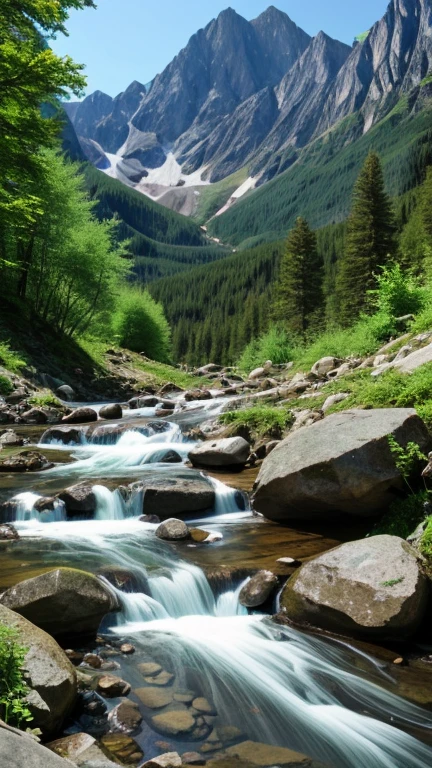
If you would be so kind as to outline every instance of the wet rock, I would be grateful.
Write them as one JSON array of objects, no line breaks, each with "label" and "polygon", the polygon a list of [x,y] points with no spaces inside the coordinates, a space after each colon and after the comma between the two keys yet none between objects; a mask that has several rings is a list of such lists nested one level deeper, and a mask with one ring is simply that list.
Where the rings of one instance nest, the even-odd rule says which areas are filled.
[{"label": "wet rock", "polygon": [[97,412],[91,408],[87,407],[82,407],[74,410],[69,414],[62,418],[62,422],[66,424],[81,424],[94,422],[98,420]]},{"label": "wet rock", "polygon": [[135,653],[135,646],[129,643],[124,643],[120,646],[120,650],[122,654],[126,655],[130,655]]},{"label": "wet rock", "polygon": [[65,652],[66,656],[67,656],[73,665],[77,666],[83,662],[85,653],[78,651],[77,651],[73,649],[66,649]]},{"label": "wet rock", "polygon": [[140,522],[151,524],[160,524],[161,520],[159,516],[157,515],[144,515],[138,518]]},{"label": "wet rock", "polygon": [[103,747],[122,764],[137,764],[143,759],[144,754],[135,740],[125,734],[113,734],[109,733],[102,737],[101,742]]},{"label": "wet rock", "polygon": [[166,477],[151,479],[144,479],[140,484],[144,491],[143,511],[149,515],[157,515],[163,518],[191,512],[203,512],[213,508],[215,501],[215,491],[208,478],[198,475],[189,478],[179,477]]},{"label": "wet rock", "polygon": [[113,675],[105,675],[100,677],[97,684],[97,691],[103,696],[107,698],[115,698],[128,695],[131,691],[131,687],[129,683],[118,677]]},{"label": "wet rock", "polygon": [[97,575],[101,576],[109,581],[109,583],[118,589],[131,592],[138,592],[142,591],[142,583],[135,573],[134,573],[127,568],[123,568],[119,566],[108,566],[98,570]]},{"label": "wet rock", "polygon": [[208,390],[204,390],[196,389],[194,390],[189,390],[184,394],[184,398],[186,402],[198,401],[211,400],[212,398],[212,393]]},{"label": "wet rock", "polygon": [[19,436],[12,430],[6,430],[0,437],[0,444],[1,446],[10,448],[23,446],[24,442],[23,438]]},{"label": "wet rock", "polygon": [[128,403],[129,408],[133,410],[144,408],[152,408],[157,406],[159,402],[159,398],[153,395],[146,395],[132,398]]},{"label": "wet rock", "polygon": [[108,420],[121,419],[123,416],[123,412],[122,408],[120,404],[110,404],[102,407],[99,411],[99,418]]},{"label": "wet rock", "polygon": [[38,408],[32,408],[21,415],[22,420],[27,424],[43,424],[47,423],[48,419],[48,415],[42,410]]},{"label": "wet rock", "polygon": [[428,583],[420,568],[415,551],[403,540],[394,536],[383,535],[344,544],[303,565],[288,582],[281,595],[281,606],[292,620],[299,623],[306,622],[338,633],[384,640],[403,640],[413,635],[419,626],[426,612],[428,599]]},{"label": "wet rock", "polygon": [[111,732],[121,732],[130,735],[134,734],[140,727],[142,720],[142,716],[139,710],[139,706],[134,702],[125,700],[118,704],[114,709],[110,711],[108,718]]},{"label": "wet rock", "polygon": [[159,390],[158,395],[162,397],[166,395],[176,393],[180,393],[184,391],[182,388],[175,384],[170,382],[166,384]]},{"label": "wet rock", "polygon": [[185,539],[189,537],[189,530],[187,526],[183,521],[172,518],[162,523],[156,530],[156,536],[159,538],[172,541],[181,540]]},{"label": "wet rock", "polygon": [[22,582],[4,592],[0,599],[3,605],[17,612],[53,636],[80,635],[95,636],[102,618],[108,613],[120,607],[114,595],[94,576],[85,572],[69,568],[60,568]]},{"label": "wet rock", "polygon": [[367,517],[378,514],[388,507],[404,484],[388,442],[388,436],[392,435],[402,447],[409,442],[416,442],[423,451],[427,451],[430,443],[428,431],[414,409],[378,409],[374,410],[354,410],[332,415],[306,428],[291,433],[264,461],[258,477],[253,502],[255,510],[272,520],[313,519],[324,514]]},{"label": "wet rock", "polygon": [[58,442],[67,445],[71,444],[78,445],[82,443],[87,432],[87,428],[73,427],[66,427],[56,426],[48,429],[42,436],[41,441],[44,444],[48,444],[54,442]]},{"label": "wet rock", "polygon": [[173,694],[171,690],[154,687],[147,687],[145,688],[139,688],[133,691],[135,694],[145,706],[151,709],[161,709],[173,702]]},{"label": "wet rock", "polygon": [[9,524],[0,524],[0,541],[16,541],[20,539],[19,533],[13,525]]},{"label": "wet rock", "polygon": [[75,762],[96,743],[95,739],[87,733],[75,733],[74,734],[58,739],[47,744],[47,748],[58,755],[69,759]]},{"label": "wet rock", "polygon": [[263,377],[268,374],[272,367],[272,361],[267,361],[264,366],[255,369],[249,374],[248,379],[252,381]]},{"label": "wet rock", "polygon": [[53,467],[53,464],[49,462],[41,453],[34,451],[23,451],[19,455],[11,457],[0,462],[0,472],[5,473],[11,472],[14,473],[36,472]]},{"label": "wet rock", "polygon": [[151,720],[153,726],[157,731],[167,735],[180,736],[190,733],[195,726],[195,719],[187,710],[175,710],[166,712],[153,716]]},{"label": "wet rock", "polygon": [[241,737],[242,733],[237,727],[233,726],[218,726],[218,734],[221,741],[225,744],[238,740]]},{"label": "wet rock", "polygon": [[178,690],[173,697],[175,701],[188,705],[192,704],[193,701],[196,697],[195,693],[191,691],[186,691]]},{"label": "wet rock", "polygon": [[302,561],[295,559],[291,557],[282,557],[277,560],[278,563],[292,567],[298,567],[302,565]]},{"label": "wet rock", "polygon": [[182,764],[188,766],[188,765],[195,766],[203,766],[206,764],[206,760],[203,756],[196,752],[187,752],[182,754]]},{"label": "wet rock", "polygon": [[139,664],[138,665],[138,669],[141,674],[145,677],[153,677],[158,674],[162,671],[162,667],[158,664],[154,662],[144,662]]},{"label": "wet rock", "polygon": [[157,408],[155,412],[155,416],[158,418],[166,418],[170,416],[174,413],[174,408],[170,409],[164,408]]},{"label": "wet rock", "polygon": [[191,451],[188,456],[194,466],[206,466],[210,467],[231,466],[244,466],[248,459],[250,451],[250,447],[247,441],[240,437],[234,437],[213,441],[209,441]]},{"label": "wet rock", "polygon": [[213,706],[206,698],[202,697],[197,697],[199,698],[194,699],[192,705],[194,709],[200,713],[211,715],[215,715],[217,714]]},{"label": "wet rock", "polygon": [[154,758],[144,763],[140,768],[181,768],[182,764],[182,759],[177,752],[171,752]]},{"label": "wet rock", "polygon": [[[21,644],[28,649],[25,659],[25,667],[27,674],[27,681],[31,691],[28,697],[29,705],[33,716],[32,727],[39,727],[46,737],[58,731],[65,718],[70,712],[75,702],[77,694],[77,682],[74,668],[64,652],[52,637],[24,618],[0,603],[0,624],[18,629]],[[4,755],[2,750],[2,760]]]},{"label": "wet rock", "polygon": [[62,385],[55,390],[55,393],[58,398],[64,401],[68,401],[69,402],[74,400],[76,396],[75,392],[71,386],[64,384],[66,385]]},{"label": "wet rock", "polygon": [[163,456],[160,460],[160,463],[182,463],[182,457],[175,451],[171,449],[170,448]]},{"label": "wet rock", "polygon": [[83,485],[76,485],[67,488],[58,495],[58,498],[65,503],[66,509],[68,516],[74,516],[84,514],[94,514],[97,506],[96,498],[94,494],[91,486]]},{"label": "wet rock", "polygon": [[275,590],[278,585],[278,578],[272,572],[263,570],[253,576],[242,589],[239,596],[239,601],[242,606],[249,608],[255,608],[263,605],[268,600]]},{"label": "wet rock", "polygon": [[1,757],[0,758],[1,763],[4,768],[71,768],[71,764],[56,754],[35,741],[32,737],[22,732],[9,730],[0,726]]},{"label": "wet rock", "polygon": [[99,655],[92,653],[88,653],[84,655],[83,660],[84,664],[91,667],[95,669],[100,669],[104,660]]},{"label": "wet rock", "polygon": [[9,395],[4,398],[5,402],[12,405],[18,404],[28,396],[28,390],[23,387],[19,387],[11,392]]},{"label": "wet rock", "polygon": [[207,531],[196,528],[193,528],[189,530],[190,536],[194,542],[200,543],[205,542],[208,538],[209,536],[209,532]]},{"label": "wet rock", "polygon": [[146,682],[156,686],[164,687],[168,686],[172,683],[174,679],[174,675],[164,670],[156,675],[147,677],[144,678]]},{"label": "wet rock", "polygon": [[[263,768],[269,766],[277,766],[280,768],[325,768],[321,764],[304,755],[285,748],[250,741],[246,741],[225,750],[227,756],[239,759],[244,766]],[[218,762],[211,762],[208,766],[216,766]],[[236,764],[233,761],[232,768],[234,768]],[[231,768],[231,766],[228,762],[227,768]]]}]

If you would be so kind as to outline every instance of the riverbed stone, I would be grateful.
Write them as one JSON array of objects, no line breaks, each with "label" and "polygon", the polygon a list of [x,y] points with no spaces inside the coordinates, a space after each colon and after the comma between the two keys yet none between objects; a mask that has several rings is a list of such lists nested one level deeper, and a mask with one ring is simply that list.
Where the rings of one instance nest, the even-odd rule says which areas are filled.
[{"label": "riverbed stone", "polygon": [[0,725],[0,762],[3,768],[73,768],[73,764],[41,745],[26,733],[13,729],[9,730]]},{"label": "riverbed stone", "polygon": [[123,412],[122,408],[120,404],[110,404],[100,408],[99,413],[99,417],[106,420],[121,419],[123,416]]},{"label": "riverbed stone", "polygon": [[64,652],[52,637],[19,614],[0,604],[0,624],[15,628],[18,632],[21,644],[28,649],[25,659],[25,667],[28,677],[27,681],[31,691],[28,697],[29,705],[34,719],[31,727],[39,727],[45,736],[49,736],[60,728],[65,718],[70,712],[74,705],[77,694],[77,682],[75,669]]},{"label": "riverbed stone", "polygon": [[170,518],[162,523],[156,530],[156,535],[158,538],[172,541],[182,540],[189,537],[189,530],[186,524],[182,520],[178,520],[174,518]]},{"label": "riverbed stone", "polygon": [[175,736],[179,736],[187,734],[191,732],[195,726],[195,719],[190,712],[183,710],[173,710],[153,716],[151,720],[153,727],[158,731],[164,734]]},{"label": "riverbed stone", "polygon": [[162,671],[162,667],[158,663],[152,662],[144,662],[137,665],[139,672],[145,677],[153,677],[157,675]]},{"label": "riverbed stone", "polygon": [[140,712],[138,704],[128,700],[124,700],[109,712],[108,719],[110,726],[110,730],[114,732],[121,732],[130,735],[134,733],[138,730],[143,718]]},{"label": "riverbed stone", "polygon": [[[241,760],[241,768],[248,766],[250,768],[267,768],[277,766],[280,768],[325,768],[324,766],[305,755],[286,748],[278,747],[252,741],[246,741],[225,750],[224,755]],[[213,768],[218,765],[222,768],[235,768],[236,762],[224,764],[224,758],[220,763],[216,762],[211,762],[207,764]]]},{"label": "riverbed stone", "polygon": [[11,524],[3,523],[5,524],[0,524],[0,541],[16,541],[20,539],[19,534],[15,527]]},{"label": "riverbed stone", "polygon": [[192,706],[196,710],[202,714],[211,715],[215,715],[217,714],[214,707],[206,698],[202,697],[198,697],[193,700]]},{"label": "riverbed stone", "polygon": [[76,762],[80,756],[94,745],[96,744],[96,740],[89,734],[81,732],[82,733],[77,733],[58,739],[47,744],[48,749],[62,757],[68,758],[73,761]]},{"label": "riverbed stone", "polygon": [[54,442],[59,442],[66,445],[72,444],[77,445],[81,444],[88,430],[86,427],[76,427],[57,426],[49,428],[42,436],[41,441],[42,444],[48,444]]},{"label": "riverbed stone", "polygon": [[102,737],[101,742],[103,747],[120,762],[120,764],[134,765],[139,763],[145,755],[135,740],[126,734],[114,734],[108,733]]},{"label": "riverbed stone", "polygon": [[71,636],[76,635],[95,636],[102,618],[108,613],[120,609],[116,598],[97,577],[82,571],[70,568],[60,568],[22,582],[4,592],[0,599],[1,603],[8,608],[17,612],[53,636]]},{"label": "riverbed stone", "polygon": [[131,688],[130,684],[118,676],[110,675],[105,675],[100,677],[97,684],[97,691],[103,696],[107,698],[117,698],[121,696],[129,695]]},{"label": "riverbed stone", "polygon": [[408,442],[416,442],[425,453],[431,444],[427,428],[414,409],[390,409],[362,410],[358,409],[334,414],[310,426],[292,433],[276,447],[264,461],[257,479],[253,501],[254,509],[272,520],[285,522],[294,519],[314,519],[325,516],[369,517],[382,513],[404,488],[404,481],[390,449],[388,438],[391,434],[400,445],[406,446]]},{"label": "riverbed stone", "polygon": [[244,466],[249,457],[250,451],[250,445],[243,437],[233,437],[214,441],[208,441],[189,452],[188,457],[194,466],[222,467],[223,466]]},{"label": "riverbed stone", "polygon": [[32,408],[22,414],[21,417],[23,421],[27,424],[46,424],[48,420],[48,415],[42,409],[38,408]]},{"label": "riverbed stone", "polygon": [[37,451],[22,451],[20,454],[13,456],[0,462],[0,472],[5,473],[14,473],[37,472],[42,470],[51,468],[54,465],[48,461],[44,455]]},{"label": "riverbed stone", "polygon": [[394,641],[405,640],[414,634],[425,616],[430,592],[428,580],[422,571],[416,553],[408,543],[396,536],[381,535],[344,544],[304,564],[288,582],[281,595],[281,608],[289,618],[297,623],[308,623],[328,630],[355,636]]},{"label": "riverbed stone", "polygon": [[94,422],[98,420],[98,416],[96,411],[89,407],[81,407],[75,409],[69,414],[62,418],[62,422],[66,424],[81,424]]},{"label": "riverbed stone", "polygon": [[67,488],[58,495],[58,498],[65,503],[67,514],[72,517],[83,514],[93,514],[96,510],[97,504],[95,495],[92,487],[84,484],[78,484]]},{"label": "riverbed stone", "polygon": [[138,484],[144,489],[143,512],[147,515],[157,515],[162,518],[170,517],[181,514],[196,512],[204,512],[213,508],[216,500],[215,490],[209,480],[196,473],[191,472],[191,477],[166,477],[145,479]]},{"label": "riverbed stone", "polygon": [[10,429],[3,432],[0,436],[0,444],[1,446],[10,448],[23,446],[24,442],[23,438],[17,434],[14,430]]},{"label": "riverbed stone", "polygon": [[270,571],[262,570],[253,576],[242,589],[239,596],[239,601],[242,606],[249,608],[255,608],[263,605],[272,595],[278,585],[278,577]]},{"label": "riverbed stone", "polygon": [[135,695],[137,696],[144,705],[150,709],[161,709],[170,704],[173,700],[173,693],[171,689],[152,687],[146,687],[144,688],[139,688],[134,690]]}]

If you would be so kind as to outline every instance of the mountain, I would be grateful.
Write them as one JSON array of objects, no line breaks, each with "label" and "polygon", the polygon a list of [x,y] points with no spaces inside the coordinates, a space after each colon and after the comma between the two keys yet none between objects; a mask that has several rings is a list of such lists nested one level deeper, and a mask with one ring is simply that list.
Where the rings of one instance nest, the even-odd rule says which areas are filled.
[{"label": "mountain", "polygon": [[[236,246],[245,239],[283,235],[295,215],[309,213],[314,198],[312,218],[322,224],[343,219],[349,201],[353,176],[369,143],[361,140],[391,115],[405,96],[409,103],[402,106],[405,128],[415,140],[423,141],[423,122],[415,116],[427,107],[427,91],[417,92],[432,67],[432,0],[391,0],[384,17],[350,47],[321,32],[312,39],[285,14],[272,6],[251,23],[229,8],[190,38],[189,43],[147,87],[136,82],[114,99],[97,91],[78,106],[71,104],[66,107],[88,159],[109,175],[167,207],[206,223],[209,216],[218,215],[208,225],[214,235]],[[257,202],[273,198],[273,186],[264,194],[261,189],[277,178],[287,198],[276,200],[264,223]],[[335,195],[332,185],[321,183],[323,171],[330,161],[337,169],[339,186],[344,189],[344,196]],[[337,155],[349,156],[348,165],[338,163]],[[292,187],[284,181],[286,173],[293,182]],[[313,196],[318,188],[321,196],[318,203]],[[353,150],[354,162],[346,147],[353,145]],[[315,188],[308,198],[308,182]],[[386,124],[380,137],[391,129]],[[252,219],[244,212],[255,210]],[[408,164],[407,146],[402,148]],[[399,192],[397,183],[390,191]],[[421,126],[418,137],[414,126]]]}]

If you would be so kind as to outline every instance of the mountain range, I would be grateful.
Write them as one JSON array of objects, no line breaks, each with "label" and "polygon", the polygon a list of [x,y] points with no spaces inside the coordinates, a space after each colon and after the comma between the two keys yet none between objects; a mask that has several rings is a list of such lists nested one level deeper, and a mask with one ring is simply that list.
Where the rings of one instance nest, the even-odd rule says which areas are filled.
[{"label": "mountain range", "polygon": [[[350,117],[353,123],[345,142],[357,142],[389,115],[403,97],[424,83],[432,69],[432,0],[391,0],[386,13],[361,40],[350,47],[321,32],[313,39],[273,5],[251,23],[229,8],[196,34],[159,76],[146,86],[136,81],[114,99],[98,90],[79,103],[68,102],[65,107],[87,158],[99,169],[170,208],[206,220],[205,212],[222,214],[242,197],[258,194],[250,191],[284,173],[299,161],[299,153],[317,145]],[[217,203],[206,204],[212,194]]]}]

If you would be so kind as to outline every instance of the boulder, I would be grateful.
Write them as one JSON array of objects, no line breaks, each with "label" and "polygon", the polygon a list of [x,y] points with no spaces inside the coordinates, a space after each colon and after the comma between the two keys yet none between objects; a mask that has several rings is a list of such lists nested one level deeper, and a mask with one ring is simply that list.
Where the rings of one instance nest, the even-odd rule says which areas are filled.
[{"label": "boulder", "polygon": [[0,437],[0,444],[1,446],[10,448],[23,446],[24,442],[23,438],[19,436],[11,429],[4,432]]},{"label": "boulder", "polygon": [[9,395],[4,398],[6,403],[13,405],[18,404],[28,396],[28,392],[26,388],[21,387],[12,391]]},{"label": "boulder", "polygon": [[[25,659],[25,667],[31,692],[28,698],[30,707],[34,718],[31,727],[39,727],[46,736],[56,732],[60,727],[74,705],[77,693],[77,685],[75,669],[64,652],[52,637],[23,617],[14,612],[4,605],[0,604],[0,623],[10,627],[14,627],[19,633],[20,642],[28,649]],[[20,763],[19,768],[25,765],[29,765],[33,767],[33,763]],[[4,757],[2,742],[1,759]]]},{"label": "boulder", "polygon": [[0,462],[0,472],[16,472],[20,473],[29,472],[34,472],[53,467],[53,464],[49,462],[42,454],[36,451],[25,451],[17,455]]},{"label": "boulder", "polygon": [[384,364],[372,373],[373,376],[376,376],[388,369],[395,369],[402,373],[411,373],[418,368],[428,363],[432,362],[432,344],[428,345],[394,361],[391,363]]},{"label": "boulder", "polygon": [[48,415],[44,411],[39,408],[32,408],[21,415],[22,420],[27,424],[43,424],[47,423],[48,419]]},{"label": "boulder", "polygon": [[0,541],[12,541],[20,539],[19,533],[13,525],[9,524],[0,524]]},{"label": "boulder", "polygon": [[253,370],[249,375],[249,380],[255,380],[263,377],[266,375],[266,371],[264,367],[260,367],[258,368]]},{"label": "boulder", "polygon": [[68,424],[77,424],[96,422],[99,419],[95,410],[89,407],[81,407],[74,410],[69,414],[62,418],[62,422]]},{"label": "boulder", "polygon": [[161,539],[174,541],[189,538],[189,530],[187,526],[183,521],[172,518],[162,523],[156,530],[156,536]]},{"label": "boulder", "polygon": [[429,595],[429,583],[420,566],[415,552],[407,542],[395,536],[381,535],[344,544],[304,564],[288,582],[281,595],[281,607],[290,619],[298,623],[306,623],[339,633],[362,637],[394,641],[405,640],[413,635],[421,623],[427,610]]},{"label": "boulder", "polygon": [[164,734],[175,736],[182,736],[191,732],[194,728],[196,723],[194,717],[189,711],[183,710],[173,710],[156,715],[151,718],[152,726],[158,731]]},{"label": "boulder", "polygon": [[122,408],[120,404],[110,404],[102,407],[99,411],[99,417],[103,419],[108,420],[121,419],[123,416],[123,412]]},{"label": "boulder", "polygon": [[73,764],[47,749],[25,733],[17,730],[4,728],[0,726],[0,762],[3,768],[73,768]]},{"label": "boulder", "polygon": [[255,608],[263,605],[270,597],[278,585],[278,578],[272,572],[263,570],[253,576],[242,589],[239,596],[239,601],[242,606],[249,608]]},{"label": "boulder", "polygon": [[312,367],[311,372],[315,375],[321,377],[326,376],[330,372],[337,368],[343,361],[331,356],[320,358]]},{"label": "boulder", "polygon": [[213,441],[208,441],[191,451],[188,456],[194,466],[220,467],[223,466],[242,466],[247,462],[250,452],[250,447],[247,441],[241,437],[234,437]]},{"label": "boulder", "polygon": [[186,513],[202,512],[212,509],[215,503],[215,490],[207,478],[192,474],[192,478],[178,477],[164,477],[143,481],[144,497],[143,510],[146,515],[157,515],[164,518]]},{"label": "boulder", "polygon": [[424,452],[428,450],[430,439],[426,426],[413,409],[350,410],[334,414],[306,428],[293,432],[275,448],[262,464],[257,480],[253,502],[255,510],[272,520],[313,519],[323,515],[373,516],[385,510],[405,486],[389,446],[388,436],[392,435],[400,445],[405,446],[411,441],[417,443]]},{"label": "boulder", "polygon": [[330,395],[325,401],[321,409],[324,413],[332,407],[337,404],[344,401],[349,397],[349,393],[337,393],[339,394]]},{"label": "boulder", "polygon": [[67,758],[75,762],[79,762],[79,759],[92,747],[96,744],[96,741],[90,734],[80,732],[58,739],[47,744],[48,749],[60,756]]},{"label": "boulder", "polygon": [[65,384],[58,387],[55,391],[56,396],[60,399],[68,402],[73,401],[76,395],[74,390],[70,386]]},{"label": "boulder", "polygon": [[117,698],[123,696],[127,696],[131,690],[130,684],[119,677],[112,675],[105,675],[100,677],[97,683],[97,691],[103,696],[107,698]]},{"label": "boulder", "polygon": [[82,443],[85,437],[88,428],[76,427],[67,427],[57,426],[49,428],[42,436],[41,441],[42,444],[49,444],[54,442],[58,442],[67,445],[71,444],[78,445]]},{"label": "boulder", "polygon": [[178,753],[174,752],[170,752],[154,758],[150,760],[145,762],[140,768],[181,768],[182,764],[182,759]]},{"label": "boulder", "polygon": [[111,732],[122,732],[131,735],[137,731],[142,721],[142,716],[137,703],[126,700],[124,700],[109,712],[108,719]]},{"label": "boulder", "polygon": [[[322,764],[303,754],[298,753],[292,750],[251,741],[246,741],[226,749],[225,754],[229,757],[233,757],[240,761],[240,768],[262,768],[270,766],[278,766],[278,768],[325,768]],[[227,768],[235,768],[236,762],[226,764]],[[218,766],[216,761],[209,764],[211,766]]]},{"label": "boulder", "polygon": [[72,517],[76,515],[87,514],[93,514],[96,510],[97,504],[95,495],[91,486],[81,485],[75,485],[67,488],[58,495],[58,498],[65,503],[67,514]]},{"label": "boulder", "polygon": [[184,394],[184,398],[186,402],[209,400],[213,399],[212,398],[212,393],[208,390],[196,389],[188,391]]},{"label": "boulder", "polygon": [[54,636],[84,635],[95,636],[102,618],[108,613],[120,609],[115,597],[97,577],[82,571],[69,568],[60,568],[30,579],[26,580],[7,590],[0,598],[1,604],[23,616]]},{"label": "boulder", "polygon": [[159,398],[153,395],[146,395],[132,398],[128,403],[129,408],[133,410],[137,409],[146,408],[152,408],[158,405],[160,401]]}]

